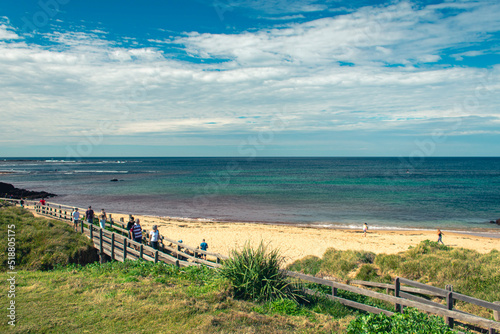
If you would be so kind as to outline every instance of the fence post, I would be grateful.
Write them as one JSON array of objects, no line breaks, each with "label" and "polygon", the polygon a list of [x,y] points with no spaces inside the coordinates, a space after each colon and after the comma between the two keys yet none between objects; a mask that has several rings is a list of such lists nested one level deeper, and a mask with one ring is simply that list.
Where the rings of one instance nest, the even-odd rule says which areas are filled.
[{"label": "fence post", "polygon": [[112,260],[116,259],[114,258],[114,254],[115,242],[114,244],[115,239],[115,235],[116,234],[112,233],[111,238],[111,258]]},{"label": "fence post", "polygon": [[80,224],[81,226],[81,232],[83,235],[84,231],[84,220],[81,220]]},{"label": "fence post", "polygon": [[127,240],[125,237],[123,240],[123,262],[125,262],[127,254]]},{"label": "fence post", "polygon": [[[395,280],[395,297],[400,297],[400,280],[398,276]],[[400,313],[402,312],[401,305],[396,303],[395,306],[395,308],[396,312]]]},{"label": "fence post", "polygon": [[99,252],[102,257],[102,247],[103,249],[102,244],[102,230],[103,229],[99,230]]},{"label": "fence post", "polygon": [[159,254],[158,250],[156,250],[154,256],[154,263],[158,263],[158,252]]},{"label": "fence post", "polygon": [[[500,321],[500,312],[498,311],[493,311],[493,316],[495,321]],[[500,306],[500,301],[495,301],[494,304],[499,304]]]},{"label": "fence post", "polygon": [[[446,298],[446,301],[447,309],[452,311],[454,302],[453,299],[452,291],[448,291]],[[445,317],[446,324],[452,329],[453,329],[454,323],[454,319],[450,317]]]},{"label": "fence post", "polygon": [[140,248],[140,258],[143,259],[143,246],[141,243]]},{"label": "fence post", "polygon": [[90,229],[90,239],[93,240],[93,227],[91,224]]},{"label": "fence post", "polygon": [[332,286],[332,296],[335,297],[338,295],[338,290],[337,288]]}]

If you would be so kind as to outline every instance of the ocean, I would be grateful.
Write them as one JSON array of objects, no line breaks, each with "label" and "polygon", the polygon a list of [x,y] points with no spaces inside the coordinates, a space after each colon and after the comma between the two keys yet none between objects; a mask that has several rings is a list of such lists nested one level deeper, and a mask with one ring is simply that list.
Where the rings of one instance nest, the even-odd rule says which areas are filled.
[{"label": "ocean", "polygon": [[207,220],[302,224],[327,227],[360,228],[363,222],[376,229],[440,228],[461,230],[484,229],[500,232],[500,226],[489,222],[500,218],[500,158],[423,158],[419,159],[399,158],[85,158],[70,160],[59,158],[13,158],[0,160],[0,172],[11,172],[0,176],[0,181],[10,183],[19,188],[51,192],[59,195],[49,200],[58,203],[86,207],[90,205],[97,209],[104,208],[109,212],[140,214]]}]

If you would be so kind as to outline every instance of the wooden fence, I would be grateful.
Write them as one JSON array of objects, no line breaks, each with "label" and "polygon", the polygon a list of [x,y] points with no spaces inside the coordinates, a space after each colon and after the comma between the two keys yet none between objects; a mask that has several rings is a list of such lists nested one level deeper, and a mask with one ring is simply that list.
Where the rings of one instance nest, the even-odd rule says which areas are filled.
[{"label": "wooden fence", "polygon": [[[413,307],[423,311],[444,317],[449,327],[453,328],[456,323],[473,330],[491,334],[500,333],[500,324],[499,320],[500,304],[492,303],[454,292],[449,286],[445,289],[438,288],[399,277],[395,279],[394,285],[382,283],[352,280],[350,284],[386,289],[387,294],[374,291],[290,271],[285,271],[289,277],[312,283],[331,287],[331,294],[323,294],[310,289],[305,289],[306,293],[313,295],[321,295],[350,307],[376,314],[383,313],[391,317],[393,312],[340,297],[337,290],[347,291],[394,304],[396,312],[401,312],[404,307]],[[110,227],[118,232],[112,232],[84,222],[80,224],[80,231],[89,237],[101,254],[106,254],[112,259],[123,261],[127,259],[143,259],[149,261],[170,263],[179,266],[204,265],[211,267],[219,267],[222,260],[227,258],[219,254],[202,251],[163,237],[161,251],[126,238],[128,231],[111,220]],[[70,220],[72,208],[60,205],[42,206],[33,202],[35,211],[42,215],[66,221]],[[492,310],[496,321],[454,309],[454,302],[457,300],[470,303]],[[446,299],[446,305],[431,301],[414,294],[440,297]],[[215,262],[200,259],[200,254],[215,258]],[[394,290],[394,296],[388,294]],[[15,200],[5,199],[6,200],[16,202]],[[169,245],[164,244],[169,241]]]},{"label": "wooden fence", "polygon": [[[401,312],[403,307],[413,307],[423,311],[442,316],[445,318],[447,325],[451,328],[458,324],[476,331],[493,334],[500,330],[500,322],[495,321],[457,310],[453,309],[455,299],[456,300],[467,302],[493,310],[496,320],[498,320],[498,312],[500,312],[500,304],[492,303],[461,294],[448,290],[438,288],[399,277],[395,279],[395,285],[381,283],[360,281],[350,281],[351,284],[394,290],[394,296],[349,285],[294,272],[287,271],[287,275],[301,280],[331,287],[331,294],[322,296],[339,302],[344,305],[368,312],[377,314],[382,313],[391,316],[393,312],[372,306],[367,305],[343,298],[338,296],[338,290],[343,290],[391,303],[395,305],[396,312]],[[446,298],[446,306],[409,293],[410,292],[422,295],[428,295]],[[314,295],[318,295],[320,293],[306,288],[306,293]],[[400,285],[405,284],[411,287]]]}]

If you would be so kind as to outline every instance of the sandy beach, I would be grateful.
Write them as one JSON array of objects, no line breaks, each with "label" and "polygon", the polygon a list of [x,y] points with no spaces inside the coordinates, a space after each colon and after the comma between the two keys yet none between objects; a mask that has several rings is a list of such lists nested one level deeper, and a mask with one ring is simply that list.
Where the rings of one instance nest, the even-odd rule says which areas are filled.
[{"label": "sandy beach", "polygon": [[[285,257],[287,264],[309,255],[321,257],[327,249],[331,247],[341,250],[362,250],[371,252],[392,254],[404,251],[426,239],[437,241],[436,231],[421,230],[401,231],[382,230],[370,229],[366,237],[363,236],[361,223],[359,230],[352,230],[305,227],[290,225],[276,225],[256,223],[189,221],[135,215],[134,217],[140,219],[143,229],[150,230],[153,225],[157,224],[161,235],[174,240],[182,240],[186,244],[192,246],[198,246],[204,238],[209,246],[209,251],[227,255],[234,249],[241,247],[247,242],[256,245],[262,241],[273,248],[279,248]],[[500,238],[495,238],[478,236],[462,233],[452,232],[444,230],[443,240],[446,245],[453,247],[461,247],[475,250],[482,253],[487,253],[494,249],[500,250]],[[121,216],[125,222],[128,221],[128,215],[112,214],[114,220],[118,221]]]}]

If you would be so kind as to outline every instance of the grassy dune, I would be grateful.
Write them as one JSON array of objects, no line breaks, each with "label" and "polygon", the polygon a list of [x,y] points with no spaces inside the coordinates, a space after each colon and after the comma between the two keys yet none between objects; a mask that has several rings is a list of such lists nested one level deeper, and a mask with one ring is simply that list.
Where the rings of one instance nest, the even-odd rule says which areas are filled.
[{"label": "grassy dune", "polygon": [[[79,267],[73,266],[47,271],[23,271],[18,274],[19,283],[16,299],[18,320],[16,327],[10,328],[3,319],[0,332],[21,333],[215,333],[331,333],[344,332],[348,322],[355,317],[351,316],[338,319],[332,316],[297,309],[297,315],[281,315],[296,306],[276,303],[259,304],[233,299],[227,282],[217,277],[210,269],[194,267],[179,269],[169,265],[127,261],[123,263],[112,262],[101,265],[95,264]],[[7,305],[6,296],[0,295],[0,305]],[[5,308],[1,307],[0,318],[6,319]]]},{"label": "grassy dune", "polygon": [[[307,257],[290,265],[287,269],[320,276],[332,276],[346,280],[353,279],[391,283],[396,276],[403,277],[442,288],[449,284],[453,285],[454,291],[491,302],[500,301],[500,252],[496,250],[486,254],[482,254],[472,250],[460,248],[450,248],[427,240],[404,252],[390,255],[359,251],[340,251],[333,249],[327,250],[322,258],[314,257]],[[458,303],[457,308],[491,318],[491,312],[479,307],[468,304]]]}]

